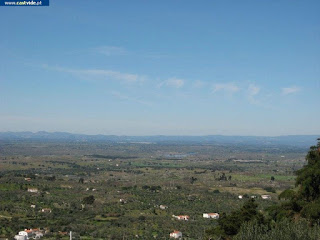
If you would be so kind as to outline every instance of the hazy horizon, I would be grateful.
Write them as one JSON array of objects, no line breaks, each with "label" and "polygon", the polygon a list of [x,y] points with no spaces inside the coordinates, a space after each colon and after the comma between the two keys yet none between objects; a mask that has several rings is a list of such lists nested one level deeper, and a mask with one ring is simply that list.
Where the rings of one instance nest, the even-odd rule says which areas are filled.
[{"label": "hazy horizon", "polygon": [[67,134],[80,135],[95,136],[99,135],[106,136],[112,136],[123,137],[121,136],[130,137],[156,137],[160,136],[169,137],[201,137],[212,136],[233,137],[271,137],[269,138],[276,137],[281,137],[310,136],[319,136],[320,138],[320,134],[307,134],[279,135],[228,135],[216,134],[196,135],[182,135],[184,134],[178,135],[157,134],[153,135],[128,135],[122,134],[124,135],[116,134],[104,134],[98,133],[88,134],[79,132],[75,132],[55,131],[49,131],[42,130],[38,131],[0,131],[0,134],[7,133],[18,133],[16,134],[23,133],[29,133],[36,134],[41,133],[56,134],[54,133]]}]

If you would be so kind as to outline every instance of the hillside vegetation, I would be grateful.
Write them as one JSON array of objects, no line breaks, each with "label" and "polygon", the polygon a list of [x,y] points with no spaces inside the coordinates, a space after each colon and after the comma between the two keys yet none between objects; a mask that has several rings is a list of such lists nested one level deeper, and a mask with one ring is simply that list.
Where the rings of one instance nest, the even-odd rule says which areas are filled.
[{"label": "hillside vegetation", "polygon": [[306,239],[315,240],[320,238],[320,229],[319,225],[320,215],[320,140],[319,138],[317,146],[312,146],[306,156],[306,165],[296,172],[297,177],[295,183],[296,189],[286,189],[279,195],[280,203],[265,209],[263,214],[257,210],[258,206],[253,199],[249,200],[238,210],[232,212],[228,215],[222,214],[217,226],[211,229],[207,230],[207,238],[214,239],[259,240],[264,239],[295,240]]}]

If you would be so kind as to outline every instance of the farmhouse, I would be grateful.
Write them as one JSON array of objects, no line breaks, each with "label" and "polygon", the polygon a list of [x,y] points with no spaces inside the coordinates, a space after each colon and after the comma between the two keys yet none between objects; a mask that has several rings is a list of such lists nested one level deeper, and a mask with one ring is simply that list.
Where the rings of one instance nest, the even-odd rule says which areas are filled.
[{"label": "farmhouse", "polygon": [[265,200],[270,200],[271,198],[271,196],[269,195],[261,195],[261,198]]},{"label": "farmhouse", "polygon": [[14,239],[17,240],[27,240],[28,239],[27,236],[19,235],[15,235]]},{"label": "farmhouse", "polygon": [[36,188],[28,188],[28,190],[26,191],[33,193],[38,193],[38,189]]},{"label": "farmhouse", "polygon": [[41,212],[46,213],[50,213],[53,211],[49,208],[43,208],[41,211]]},{"label": "farmhouse", "polygon": [[239,195],[238,198],[241,199],[243,198],[243,195]]},{"label": "farmhouse", "polygon": [[203,213],[203,218],[206,218],[219,219],[219,214],[217,213]]},{"label": "farmhouse", "polygon": [[176,230],[171,233],[170,234],[170,238],[176,238],[174,239],[182,238],[182,232]]},{"label": "farmhouse", "polygon": [[169,207],[165,205],[160,205],[159,208],[163,210],[167,209]]},{"label": "farmhouse", "polygon": [[173,217],[179,220],[183,220],[188,221],[189,220],[189,216],[187,215],[181,215],[175,216],[174,214]]},{"label": "farmhouse", "polygon": [[30,238],[31,238],[32,234],[31,230],[24,229],[26,230],[22,231],[19,231],[18,235],[15,236],[14,239],[19,240],[26,240]]},{"label": "farmhouse", "polygon": [[24,231],[20,231],[17,236],[16,234],[14,238],[14,239],[19,240],[37,239],[39,239],[44,236],[43,235],[42,231],[39,230],[41,229],[25,229]]}]

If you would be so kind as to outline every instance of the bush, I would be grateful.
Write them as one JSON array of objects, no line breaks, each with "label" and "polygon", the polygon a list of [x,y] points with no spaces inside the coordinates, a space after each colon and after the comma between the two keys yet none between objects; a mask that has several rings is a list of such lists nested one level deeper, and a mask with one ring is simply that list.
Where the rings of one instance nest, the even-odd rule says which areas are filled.
[{"label": "bush", "polygon": [[307,218],[311,220],[312,222],[316,222],[319,221],[320,217],[320,200],[314,202],[312,202],[305,205],[301,211],[302,216]]},{"label": "bush", "polygon": [[94,196],[92,195],[89,196],[84,198],[83,201],[84,204],[93,204],[95,200]]},{"label": "bush", "polygon": [[239,233],[232,240],[271,240],[269,239],[278,240],[316,240],[320,239],[320,226],[318,225],[313,227],[309,227],[309,223],[305,220],[301,220],[298,222],[294,222],[287,219],[285,219],[271,226],[266,225],[262,225],[256,222],[252,222],[244,223],[241,227]]},{"label": "bush", "polygon": [[266,190],[268,192],[275,193],[276,191],[274,188],[270,187],[265,187],[264,190]]},{"label": "bush", "polygon": [[244,222],[255,220],[260,223],[264,223],[264,219],[262,214],[257,211],[257,206],[259,206],[255,203],[254,199],[250,199],[243,205],[241,209],[238,210],[233,212],[229,215],[222,213],[218,221],[218,227],[216,227],[205,232],[211,237],[213,236],[215,237],[222,236],[224,237],[236,235]]},{"label": "bush", "polygon": [[290,189],[286,189],[288,190],[284,190],[279,196],[279,199],[290,200],[291,200],[295,197],[296,193],[292,190]]}]

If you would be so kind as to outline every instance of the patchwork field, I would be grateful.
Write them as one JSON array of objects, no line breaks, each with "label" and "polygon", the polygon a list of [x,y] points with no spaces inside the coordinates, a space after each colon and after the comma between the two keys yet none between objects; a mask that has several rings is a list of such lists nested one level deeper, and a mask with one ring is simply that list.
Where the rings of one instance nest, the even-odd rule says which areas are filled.
[{"label": "patchwork field", "polygon": [[[69,239],[65,232],[72,231],[75,239],[169,239],[169,233],[175,230],[181,231],[186,239],[202,239],[205,235],[205,230],[217,224],[216,220],[203,218],[202,214],[206,212],[228,213],[241,207],[247,199],[254,195],[260,210],[278,203],[278,194],[285,189],[294,187],[295,171],[303,166],[306,149],[293,149],[284,147],[278,150],[248,146],[185,145],[126,143],[128,144],[80,143],[1,142],[0,147],[0,237],[11,238],[20,230],[27,228],[42,228],[47,230],[43,239]],[[174,215],[189,215],[189,221],[180,221],[172,217]],[[271,200],[260,199],[263,194],[271,195]],[[165,210],[160,209],[160,205],[168,206]],[[28,189],[36,189],[38,192],[29,192]],[[43,209],[51,210],[43,213]],[[241,200],[238,195],[244,195]]]}]

